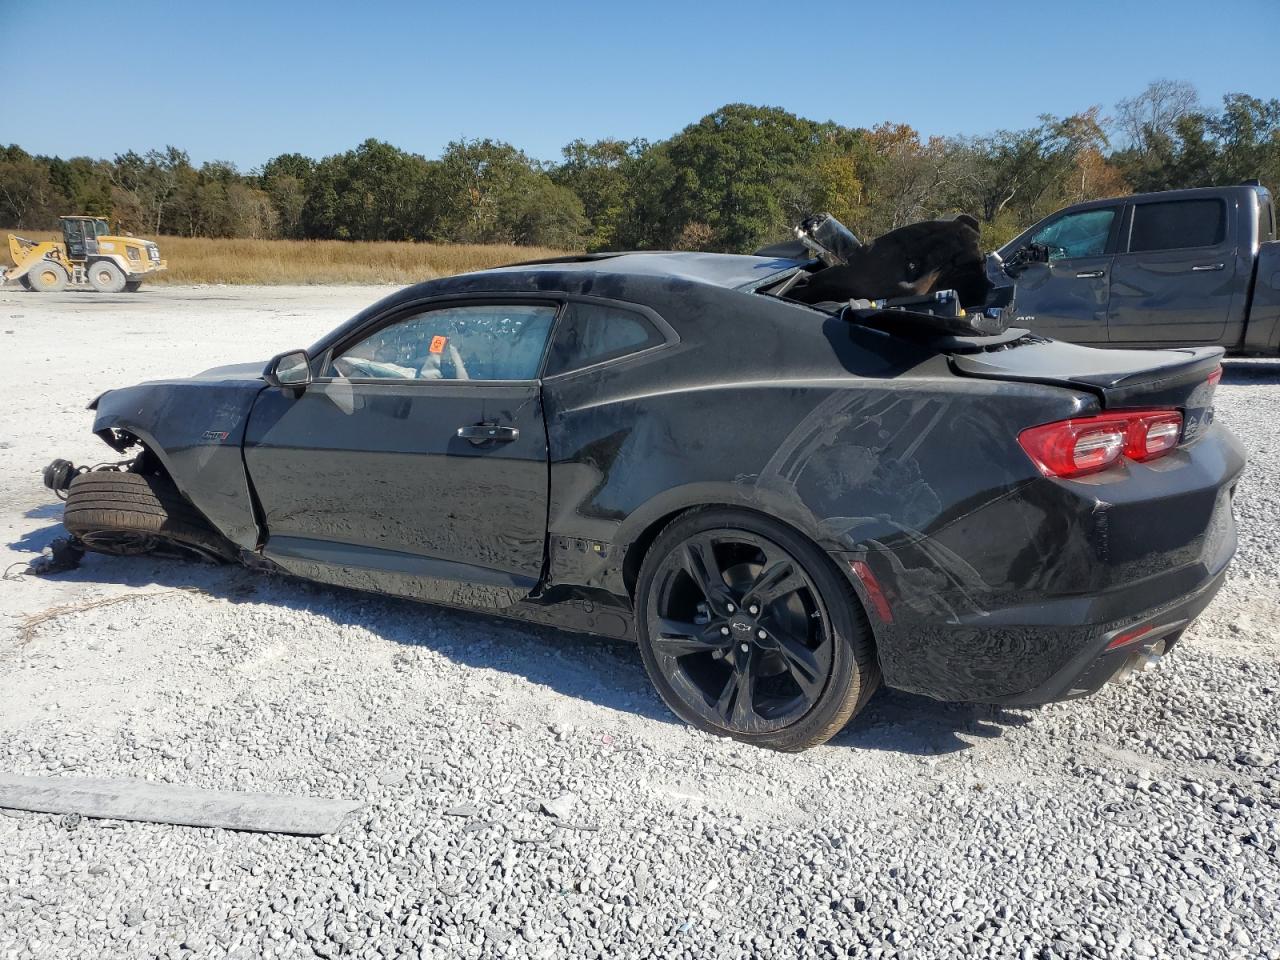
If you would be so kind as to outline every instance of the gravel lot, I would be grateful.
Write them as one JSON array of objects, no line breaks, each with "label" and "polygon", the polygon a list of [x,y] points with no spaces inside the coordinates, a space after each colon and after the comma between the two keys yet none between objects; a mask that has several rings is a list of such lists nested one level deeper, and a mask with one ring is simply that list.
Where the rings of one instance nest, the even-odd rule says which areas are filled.
[{"label": "gravel lot", "polygon": [[[824,957],[1006,958],[1137,957],[1280,958],[1280,426],[1280,362],[1232,361],[1219,390],[1219,416],[1241,435],[1253,458],[1237,497],[1242,546],[1228,584],[1177,653],[1152,672],[1088,700],[1027,712],[938,703],[885,691],[831,744],[798,756],[773,755],[695,733],[674,722],[650,688],[634,648],[207,565],[90,557],[73,573],[0,582],[0,770],[39,775],[144,777],[196,786],[354,798],[366,804],[335,836],[310,839],[0,811],[0,957]],[[61,532],[60,506],[40,484],[39,469],[56,455],[91,463],[114,458],[90,433],[85,401],[104,388],[268,355],[308,343],[386,288],[165,288],[120,295],[0,293],[0,567],[30,558]],[[541,807],[568,794],[557,818]]]}]

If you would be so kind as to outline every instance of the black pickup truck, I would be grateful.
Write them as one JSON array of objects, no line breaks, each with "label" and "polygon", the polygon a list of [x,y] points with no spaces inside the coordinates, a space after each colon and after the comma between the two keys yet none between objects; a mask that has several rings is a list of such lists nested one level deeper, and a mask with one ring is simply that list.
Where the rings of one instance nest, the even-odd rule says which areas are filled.
[{"label": "black pickup truck", "polygon": [[996,252],[1016,286],[1013,323],[1053,338],[1098,346],[1151,347],[1217,344],[1236,354],[1273,355],[1280,353],[1280,253],[1273,200],[1268,190],[1252,183],[1239,186],[1178,190],[1087,202],[1065,208],[1039,222]]}]

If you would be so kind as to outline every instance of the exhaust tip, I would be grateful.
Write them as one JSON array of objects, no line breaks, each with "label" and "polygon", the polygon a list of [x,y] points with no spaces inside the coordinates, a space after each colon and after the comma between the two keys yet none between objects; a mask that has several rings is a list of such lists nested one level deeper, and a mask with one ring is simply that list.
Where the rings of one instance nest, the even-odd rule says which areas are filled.
[{"label": "exhaust tip", "polygon": [[1148,672],[1154,669],[1165,653],[1166,645],[1164,640],[1160,640],[1151,647],[1136,654],[1139,659],[1138,669],[1144,672]]},{"label": "exhaust tip", "polygon": [[1125,659],[1112,677],[1111,682],[1119,684],[1123,684],[1137,672],[1148,672],[1154,669],[1163,656],[1166,650],[1166,641],[1162,639],[1158,641],[1151,646],[1135,652]]}]

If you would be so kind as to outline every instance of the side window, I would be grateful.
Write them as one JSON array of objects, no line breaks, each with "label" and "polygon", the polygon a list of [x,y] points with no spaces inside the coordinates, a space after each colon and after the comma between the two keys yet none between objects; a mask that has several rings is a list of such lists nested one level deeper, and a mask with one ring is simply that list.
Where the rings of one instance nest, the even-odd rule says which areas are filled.
[{"label": "side window", "polygon": [[1268,201],[1259,204],[1258,213],[1259,218],[1258,229],[1259,242],[1268,242],[1276,239],[1275,232],[1275,223],[1272,203]]},{"label": "side window", "polygon": [[1141,204],[1134,206],[1129,252],[1147,252],[1213,246],[1222,243],[1226,233],[1226,207],[1220,199],[1170,201]]},{"label": "side window", "polygon": [[438,380],[535,380],[557,307],[549,305],[469,305],[433,309],[403,318],[388,325],[334,357],[325,375],[353,379]]},{"label": "side window", "polygon": [[630,354],[664,342],[663,336],[647,318],[631,311],[613,306],[571,302],[561,320],[549,354],[546,372],[548,376],[566,372]]},{"label": "side window", "polygon": [[1104,208],[1068,214],[1047,225],[1031,237],[1029,242],[1043,244],[1048,248],[1050,261],[1077,257],[1100,256],[1106,253],[1107,243],[1116,215],[1116,208]]}]

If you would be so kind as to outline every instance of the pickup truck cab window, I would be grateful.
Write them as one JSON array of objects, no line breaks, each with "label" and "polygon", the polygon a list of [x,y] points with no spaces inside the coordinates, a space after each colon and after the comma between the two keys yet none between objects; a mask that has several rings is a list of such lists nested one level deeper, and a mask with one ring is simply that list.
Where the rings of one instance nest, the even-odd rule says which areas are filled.
[{"label": "pickup truck cab window", "polygon": [[1268,200],[1259,204],[1258,211],[1258,242],[1263,243],[1272,241],[1276,239],[1276,228],[1272,203]]},{"label": "pickup truck cab window", "polygon": [[1050,261],[1079,257],[1098,256],[1105,254],[1112,226],[1117,212],[1116,208],[1104,208],[1068,214],[1048,224],[1029,238],[1031,243],[1042,244],[1048,248]]},{"label": "pickup truck cab window", "polygon": [[325,376],[350,379],[527,381],[536,379],[550,329],[557,310],[553,305],[500,304],[443,307],[419,312],[388,324],[333,357]]},{"label": "pickup truck cab window", "polygon": [[1129,252],[1146,252],[1216,246],[1222,242],[1226,233],[1226,206],[1220,199],[1192,199],[1138,204],[1133,208],[1133,221],[1130,233]]}]

